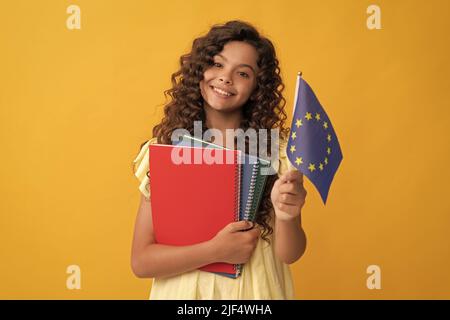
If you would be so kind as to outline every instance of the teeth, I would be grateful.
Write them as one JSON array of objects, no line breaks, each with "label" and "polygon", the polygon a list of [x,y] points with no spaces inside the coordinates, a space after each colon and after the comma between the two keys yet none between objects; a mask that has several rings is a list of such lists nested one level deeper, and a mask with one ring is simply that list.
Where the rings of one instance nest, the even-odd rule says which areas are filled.
[{"label": "teeth", "polygon": [[219,93],[220,94],[227,96],[231,96],[232,94],[229,93],[215,87],[213,87],[213,90]]}]

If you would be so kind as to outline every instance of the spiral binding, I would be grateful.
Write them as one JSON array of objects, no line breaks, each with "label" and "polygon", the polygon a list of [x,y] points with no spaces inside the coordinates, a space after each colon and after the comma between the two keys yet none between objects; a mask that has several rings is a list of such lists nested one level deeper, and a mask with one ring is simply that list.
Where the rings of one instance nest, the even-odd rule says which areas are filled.
[{"label": "spiral binding", "polygon": [[[239,160],[240,153],[238,152],[236,153],[235,162],[237,170],[235,172],[235,203],[235,215],[234,219],[235,221],[239,221],[240,201],[240,190],[241,166],[238,160]],[[241,272],[241,267],[243,267],[239,264],[234,264],[233,266],[236,273],[236,276],[239,276]]]},{"label": "spiral binding", "polygon": [[257,179],[257,175],[259,168],[260,162],[257,160],[252,169],[252,171],[249,189],[249,194],[245,208],[244,219],[249,219],[250,217],[250,213],[252,209],[253,197],[254,197]]},{"label": "spiral binding", "polygon": [[[251,179],[250,181],[249,192],[246,204],[245,203],[244,215],[243,219],[246,220],[252,220],[252,217],[250,217],[250,214],[252,210],[253,206],[253,200],[257,186],[257,180],[258,172],[260,168],[260,164],[259,160],[257,160],[252,168]],[[242,270],[242,264],[238,264],[240,265],[234,265],[236,266],[235,270],[237,271],[237,275],[240,275]]]},{"label": "spiral binding", "polygon": [[[257,196],[256,201],[255,198],[252,204],[251,209],[254,213],[256,216],[256,211],[259,205],[262,195],[263,188],[265,184],[265,179],[266,181],[267,176],[264,176],[263,179],[260,180],[259,183],[256,183],[254,192],[255,192]],[[256,217],[254,216],[250,218],[254,219]]]}]

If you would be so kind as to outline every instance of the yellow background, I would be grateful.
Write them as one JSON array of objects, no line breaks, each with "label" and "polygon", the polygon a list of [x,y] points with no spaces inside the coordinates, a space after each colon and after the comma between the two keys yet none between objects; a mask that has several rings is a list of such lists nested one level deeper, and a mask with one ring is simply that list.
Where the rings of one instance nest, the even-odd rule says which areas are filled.
[{"label": "yellow background", "polygon": [[[316,190],[306,181],[308,196],[303,212],[304,227],[308,236],[308,248],[301,260],[292,265],[298,299],[329,298],[337,299],[450,298],[450,271],[449,140],[449,46],[448,42],[450,1],[440,1],[294,1],[135,1],[21,1],[3,1],[0,13],[0,111],[1,149],[0,298],[79,299],[147,299],[152,280],[139,280],[132,274],[129,261],[133,226],[139,199],[138,182],[132,174],[131,165],[141,143],[151,137],[151,131],[162,115],[163,90],[170,88],[170,75],[177,70],[179,57],[190,49],[193,39],[206,33],[211,25],[233,19],[242,19],[252,23],[275,43],[281,66],[288,111],[291,116],[297,70],[301,70],[329,115],[340,140],[344,159],[332,185],[327,206],[323,206]],[[66,285],[66,267],[72,263],[81,267],[81,290],[67,290]],[[382,30],[368,30],[366,8],[371,4],[380,5]],[[382,290],[368,290],[366,268],[371,264],[380,265]],[[66,29],[67,8],[71,3],[81,7],[81,30]]]}]

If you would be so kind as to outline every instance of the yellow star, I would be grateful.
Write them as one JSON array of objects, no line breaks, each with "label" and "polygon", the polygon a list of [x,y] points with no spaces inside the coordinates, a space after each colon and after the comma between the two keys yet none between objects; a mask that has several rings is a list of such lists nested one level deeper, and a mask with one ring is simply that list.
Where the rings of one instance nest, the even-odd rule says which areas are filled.
[{"label": "yellow star", "polygon": [[308,112],[307,112],[305,116],[305,117],[307,120],[311,120],[312,118],[312,114]]},{"label": "yellow star", "polygon": [[327,150],[327,154],[330,154],[331,152],[331,148],[328,147]]},{"label": "yellow star", "polygon": [[298,165],[303,164],[302,157],[296,157],[295,163]]},{"label": "yellow star", "polygon": [[328,142],[332,141],[331,140],[331,136],[329,133],[327,137]]},{"label": "yellow star", "polygon": [[328,163],[328,159],[329,158],[325,157],[324,161],[327,166]]},{"label": "yellow star", "polygon": [[326,130],[328,127],[328,123],[326,122],[324,122],[323,126]]},{"label": "yellow star", "polygon": [[320,114],[318,113],[316,113],[315,117],[318,122],[320,119]]},{"label": "yellow star", "polygon": [[296,122],[296,124],[297,128],[298,128],[303,125],[302,122],[302,120],[301,119],[297,119]]},{"label": "yellow star", "polygon": [[315,165],[310,163],[308,167],[308,169],[312,172],[316,170]]},{"label": "yellow star", "polygon": [[296,137],[296,132],[293,132],[291,136],[292,139],[294,140]]},{"label": "yellow star", "polygon": [[324,166],[322,165],[324,164],[320,163],[319,166],[320,171],[323,171]]},{"label": "yellow star", "polygon": [[291,153],[294,153],[296,150],[295,145],[292,145],[290,149]]}]

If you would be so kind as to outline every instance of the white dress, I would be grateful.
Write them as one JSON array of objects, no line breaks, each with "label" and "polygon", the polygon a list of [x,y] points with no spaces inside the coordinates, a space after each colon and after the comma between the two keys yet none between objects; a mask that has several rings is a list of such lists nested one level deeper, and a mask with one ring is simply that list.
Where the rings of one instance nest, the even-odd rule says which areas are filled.
[{"label": "white dress", "polygon": [[[269,236],[270,244],[260,238],[251,259],[243,267],[241,275],[236,279],[221,276],[213,273],[195,270],[174,276],[154,279],[151,290],[150,299],[228,299],[232,300],[239,299],[295,299],[294,287],[289,265],[283,263],[275,255],[273,243],[273,234]],[[149,153],[148,148],[151,143],[156,143],[156,138],[152,138],[144,145],[134,161],[136,170],[135,175],[140,182],[139,189],[146,197],[151,197],[148,188]],[[287,169],[286,143],[281,141],[279,153],[280,163],[278,171],[280,177]]]}]

